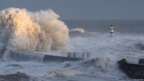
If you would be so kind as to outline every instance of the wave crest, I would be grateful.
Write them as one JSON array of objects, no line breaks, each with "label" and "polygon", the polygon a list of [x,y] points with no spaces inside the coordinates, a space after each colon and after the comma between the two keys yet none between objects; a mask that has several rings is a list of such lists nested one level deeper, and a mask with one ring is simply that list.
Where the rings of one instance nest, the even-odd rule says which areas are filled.
[{"label": "wave crest", "polygon": [[[6,42],[7,47],[10,48],[17,50],[24,51],[41,51],[58,50],[65,50],[66,48],[67,43],[69,39],[69,30],[65,23],[58,18],[61,17],[52,10],[43,10],[35,12],[31,12],[25,9],[15,8],[10,8],[0,11],[0,18],[1,34],[8,35],[1,38],[7,37],[8,38],[4,40],[8,40],[8,42]],[[8,32],[3,32],[1,31],[5,30]],[[8,33],[10,34],[7,34]]]}]

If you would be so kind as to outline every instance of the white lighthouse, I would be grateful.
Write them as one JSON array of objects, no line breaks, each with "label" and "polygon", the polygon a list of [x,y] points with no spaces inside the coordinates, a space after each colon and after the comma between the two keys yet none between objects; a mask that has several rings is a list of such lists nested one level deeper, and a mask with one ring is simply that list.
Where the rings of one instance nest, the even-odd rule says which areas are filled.
[{"label": "white lighthouse", "polygon": [[114,25],[110,25],[109,29],[110,27],[110,31],[109,32],[111,37],[112,37],[115,31],[115,29]]}]

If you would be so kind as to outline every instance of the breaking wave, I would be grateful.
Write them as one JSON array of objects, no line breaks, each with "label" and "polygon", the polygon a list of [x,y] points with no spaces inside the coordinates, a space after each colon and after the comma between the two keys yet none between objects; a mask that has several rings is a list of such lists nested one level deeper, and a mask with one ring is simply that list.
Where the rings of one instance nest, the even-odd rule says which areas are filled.
[{"label": "breaking wave", "polygon": [[[14,59],[16,61],[0,61],[0,78],[8,79],[3,77],[10,75],[9,74],[13,72],[15,76],[20,75],[24,73],[31,77],[36,79],[32,81],[85,81],[89,80],[92,81],[98,80],[101,81],[134,81],[130,79],[119,70],[117,65],[117,61],[123,58],[126,58],[135,63],[138,59],[143,57],[144,49],[144,39],[143,35],[135,35],[116,33],[113,36],[113,37],[106,33],[86,32],[82,29],[74,29],[70,32],[78,32],[75,36],[69,37],[69,29],[68,28],[63,21],[60,20],[58,15],[52,10],[44,10],[33,12],[29,11],[25,9],[15,8],[8,8],[0,11],[0,49],[1,53],[6,48],[5,57],[10,57],[10,59]],[[67,51],[67,44],[69,49],[76,52],[76,54],[83,52],[88,52],[90,55],[90,57],[81,61],[75,62],[50,62],[46,63],[40,62],[43,60],[44,56],[43,52],[47,53],[52,50],[60,50]],[[77,34],[82,33],[82,36]],[[64,54],[59,52],[58,54]],[[8,51],[13,50],[15,51]],[[33,60],[35,61],[28,61]],[[2,75],[7,74],[9,75]],[[52,54],[52,52],[49,53]]]},{"label": "breaking wave", "polygon": [[[30,59],[37,60],[41,61],[41,59],[38,59],[43,57],[44,56],[39,54],[35,57],[31,56],[27,57],[25,54],[21,56],[17,56],[18,54],[14,53],[14,56],[10,56],[15,59],[17,60],[15,61],[7,62],[1,62],[0,71],[1,74],[8,73],[6,74],[20,72],[27,74],[31,77],[35,79],[35,81],[53,81],[60,80],[65,81],[69,80],[80,81],[84,80],[85,81],[89,80],[92,81],[98,80],[101,81],[138,81],[140,80],[133,80],[128,78],[124,73],[119,70],[117,63],[117,61],[123,58],[127,58],[130,62],[137,62],[139,58],[142,58],[144,53],[143,46],[144,37],[139,35],[117,34],[116,34],[112,37],[108,35],[110,34],[97,33],[92,33],[91,32],[92,36],[83,36],[71,37],[71,39],[69,43],[70,48],[72,51],[81,52],[89,52],[90,54],[90,58],[81,61],[75,62],[50,62],[46,63],[33,61],[19,61],[22,60],[28,60]],[[27,53],[26,53],[28,55],[32,55]]]},{"label": "breaking wave", "polygon": [[58,18],[61,17],[52,10],[44,10],[33,12],[26,10],[28,9],[14,8],[6,8],[8,9],[1,10],[0,13],[0,31],[1,45],[2,43],[5,48],[12,49],[19,51],[39,51],[46,52],[52,50],[66,50],[67,43],[69,39],[69,30],[65,23]]}]

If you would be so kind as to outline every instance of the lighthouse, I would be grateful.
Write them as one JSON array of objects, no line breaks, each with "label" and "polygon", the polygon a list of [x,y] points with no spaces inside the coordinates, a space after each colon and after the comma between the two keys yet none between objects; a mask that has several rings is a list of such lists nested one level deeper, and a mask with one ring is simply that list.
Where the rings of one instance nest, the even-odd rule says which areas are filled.
[{"label": "lighthouse", "polygon": [[110,31],[109,32],[111,37],[113,37],[114,31],[115,33],[115,29],[114,25],[110,25],[109,29],[110,27]]}]

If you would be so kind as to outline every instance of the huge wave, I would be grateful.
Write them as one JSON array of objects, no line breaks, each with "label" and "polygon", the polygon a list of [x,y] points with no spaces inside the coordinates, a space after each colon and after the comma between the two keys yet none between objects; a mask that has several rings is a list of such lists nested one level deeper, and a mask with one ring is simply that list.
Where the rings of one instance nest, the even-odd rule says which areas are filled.
[{"label": "huge wave", "polygon": [[[144,39],[143,35],[134,35],[115,33],[112,37],[105,33],[88,32],[84,32],[80,36],[81,29],[76,29],[70,32],[78,32],[75,36],[71,37],[71,39],[69,42],[69,30],[62,20],[60,20],[58,15],[52,10],[44,10],[33,12],[29,11],[25,9],[15,8],[8,8],[0,11],[0,44],[1,48],[12,49],[19,51],[25,51],[25,52],[18,54],[14,52],[10,52],[9,56],[17,61],[0,61],[0,75],[20,72],[25,73],[36,80],[32,81],[55,81],[59,80],[66,81],[86,81],[88,80],[93,81],[97,80],[102,81],[138,81],[130,79],[119,70],[117,65],[117,61],[123,58],[127,58],[130,62],[137,62],[139,58],[143,58],[144,48]],[[58,62],[41,63],[41,59],[43,59],[43,55],[34,52],[35,51],[46,52],[52,50],[66,50],[67,42],[71,51],[82,52],[87,52],[91,53],[90,58],[80,61],[76,62],[62,62],[56,63]],[[37,60],[40,62],[33,61],[29,61],[27,62],[19,60]],[[37,54],[34,56],[30,53]],[[34,51],[32,52],[29,53],[29,51]]]},{"label": "huge wave", "polygon": [[67,48],[67,43],[69,39],[69,30],[65,23],[58,18],[61,17],[52,10],[42,10],[33,12],[26,10],[28,9],[20,8],[6,8],[8,9],[1,10],[0,13],[0,43],[2,48],[4,47],[8,49],[13,49],[19,51],[39,51],[46,52],[52,50],[66,50]]}]

